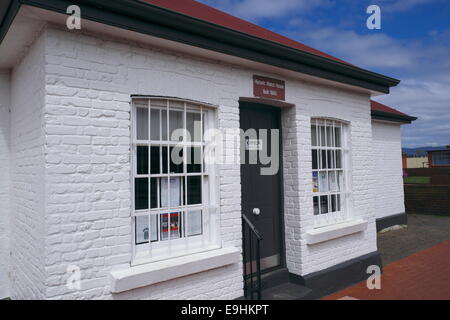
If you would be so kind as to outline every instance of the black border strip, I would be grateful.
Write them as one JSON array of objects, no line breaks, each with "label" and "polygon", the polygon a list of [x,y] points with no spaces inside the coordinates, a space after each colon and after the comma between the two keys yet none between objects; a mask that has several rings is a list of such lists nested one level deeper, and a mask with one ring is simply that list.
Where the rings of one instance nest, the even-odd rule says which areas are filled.
[{"label": "black border strip", "polygon": [[[398,84],[399,80],[330,59],[312,54],[277,43],[259,38],[234,30],[149,4],[138,1],[126,0],[115,1],[85,0],[11,0],[18,6],[20,4],[32,6],[65,14],[68,5],[76,4],[80,6],[82,18],[101,23],[202,48],[302,73],[326,79],[385,93],[389,93],[389,88]],[[0,33],[0,42],[8,30],[10,24],[2,23]],[[13,18],[17,11],[10,13]]]},{"label": "black border strip", "polygon": [[311,289],[313,291],[303,299],[317,299],[331,294],[365,280],[371,275],[367,273],[367,267],[371,265],[378,265],[382,271],[382,265],[380,253],[377,251],[343,262],[323,270],[318,271],[304,276],[301,276],[290,273],[290,279],[293,283],[297,283]]},{"label": "black border strip", "polygon": [[16,0],[2,0],[0,3],[0,45],[3,40],[13,21],[16,15],[19,10],[20,6],[19,2]]},{"label": "black border strip", "polygon": [[377,219],[376,220],[376,231],[378,232],[386,228],[396,225],[407,225],[408,220],[406,212],[393,215]]}]

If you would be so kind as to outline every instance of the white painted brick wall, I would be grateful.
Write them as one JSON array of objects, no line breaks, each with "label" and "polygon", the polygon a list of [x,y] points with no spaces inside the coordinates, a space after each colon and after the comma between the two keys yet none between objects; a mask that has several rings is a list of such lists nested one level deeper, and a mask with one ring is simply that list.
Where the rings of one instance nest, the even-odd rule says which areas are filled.
[{"label": "white painted brick wall", "polygon": [[[287,264],[290,271],[295,274],[304,275],[330,267],[334,265],[377,250],[376,243],[375,219],[371,189],[373,182],[371,143],[370,105],[368,96],[327,87],[314,86],[303,83],[293,88],[293,84],[287,82],[287,101],[297,104],[294,110],[284,111],[283,118],[285,147],[284,152],[284,170],[288,172],[290,177],[285,177],[285,201],[287,206],[285,210],[286,245]],[[305,239],[306,232],[314,228],[313,214],[311,160],[311,117],[330,117],[348,121],[350,132],[351,157],[353,193],[350,212],[353,217],[368,220],[368,229],[363,232],[308,246]]]},{"label": "white painted brick wall", "polygon": [[376,218],[380,218],[405,212],[404,199],[403,178],[401,148],[401,138],[400,125],[376,121],[372,121],[372,133],[373,137],[372,142],[373,157],[376,174],[374,183],[375,205]]},{"label": "white painted brick wall", "polygon": [[44,51],[45,47],[44,38],[40,37],[31,47],[28,53],[12,71],[11,78],[11,102],[12,106],[10,117],[11,182],[10,186],[11,198],[11,265],[12,280],[11,285],[11,298],[18,299],[45,298],[44,243],[45,224],[44,207],[45,180],[44,147],[43,115],[44,99]]},{"label": "white painted brick wall", "polygon": [[[45,107],[41,113],[45,138],[45,171],[41,181],[45,181],[45,192],[40,199],[45,199],[45,229],[40,228],[40,220],[30,233],[41,232],[40,237],[45,245],[37,241],[34,246],[40,248],[44,262],[31,257],[31,270],[21,270],[19,275],[30,279],[29,273],[40,282],[45,279],[45,290],[26,292],[23,285],[27,280],[18,281],[15,297],[44,297],[52,299],[101,299],[130,298],[146,299],[235,298],[242,295],[242,263],[114,295],[110,295],[108,273],[113,268],[126,266],[131,261],[130,186],[130,167],[129,156],[130,134],[130,94],[173,96],[200,101],[218,106],[218,128],[239,128],[238,98],[252,96],[252,75],[265,73],[168,52],[148,46],[124,42],[114,39],[71,32],[50,27],[39,40],[45,44]],[[376,250],[376,239],[371,186],[374,182],[372,167],[370,109],[368,96],[286,78],[286,100],[297,107],[283,112],[283,123],[285,170],[286,227],[286,239],[288,266],[291,272],[304,275]],[[330,116],[350,121],[353,171],[353,214],[369,221],[368,231],[313,246],[305,245],[305,233],[313,227],[311,176],[310,116]],[[240,164],[228,164],[220,167],[221,236],[224,246],[241,247]],[[66,270],[70,264],[81,267],[81,290],[70,290],[65,285],[69,275]],[[27,78],[15,82],[16,90],[23,89],[23,84],[37,79],[38,75],[22,74]],[[39,83],[34,83],[37,89],[29,92],[35,97],[27,97],[29,101],[40,101]],[[19,256],[32,255],[24,244],[17,248]],[[29,109],[24,111],[30,118],[38,114]],[[35,48],[25,60],[36,59]],[[42,204],[37,200],[38,211],[35,216],[40,217]],[[17,132],[20,120],[12,117]],[[22,263],[16,259],[14,263],[23,269]],[[238,146],[227,146],[232,150],[239,151]],[[43,154],[36,154],[38,165]],[[37,128],[42,122],[34,121],[33,126]],[[18,146],[25,145],[25,141],[19,141],[17,136]],[[40,59],[35,66],[44,66]],[[284,78],[273,74],[265,75]]]},{"label": "white painted brick wall", "polygon": [[9,297],[10,279],[9,281],[10,257],[10,209],[9,205],[10,181],[9,169],[10,157],[10,145],[9,141],[10,125],[10,77],[9,71],[0,71],[0,299]]}]

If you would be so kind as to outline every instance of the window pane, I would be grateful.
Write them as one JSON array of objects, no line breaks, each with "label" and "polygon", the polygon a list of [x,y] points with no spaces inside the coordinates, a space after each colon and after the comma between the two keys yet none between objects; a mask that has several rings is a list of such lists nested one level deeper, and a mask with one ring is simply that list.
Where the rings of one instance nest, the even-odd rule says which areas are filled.
[{"label": "window pane", "polygon": [[152,242],[158,240],[157,229],[157,216],[155,215],[150,216],[150,221],[151,227],[148,226],[149,220],[149,216],[139,216],[135,217],[135,240],[136,244],[148,243],[149,237]]},{"label": "window pane", "polygon": [[327,173],[325,172],[319,172],[319,191],[322,192],[328,192],[328,188]]},{"label": "window pane", "polygon": [[137,146],[137,156],[136,154],[137,162],[137,174],[148,174],[148,146]]},{"label": "window pane", "polygon": [[312,168],[314,169],[318,169],[318,151],[316,150],[312,150]]},{"label": "window pane", "polygon": [[181,237],[181,215],[180,211],[175,213],[165,214],[161,214],[160,218],[161,220],[160,222],[161,240],[168,240],[169,236],[169,231],[170,233],[170,239],[176,239]]},{"label": "window pane", "polygon": [[183,173],[183,148],[181,147],[170,147],[170,172],[173,173]]},{"label": "window pane", "polygon": [[187,150],[187,172],[190,173],[197,172],[201,172],[201,160],[202,162],[201,155],[201,151],[200,147],[188,147]]},{"label": "window pane", "polygon": [[146,209],[148,209],[148,179],[146,178],[136,178],[135,181],[135,210]]},{"label": "window pane", "polygon": [[136,108],[136,129],[137,139],[140,140],[147,140],[148,138],[148,109],[146,108]]},{"label": "window pane", "polygon": [[341,143],[341,128],[336,127],[335,130],[335,145],[336,147],[340,147],[342,146]]},{"label": "window pane", "polygon": [[182,131],[181,133],[176,135],[177,136],[172,136],[175,130],[179,129],[183,129],[183,112],[170,110],[169,113],[170,137],[170,140],[179,141],[183,139],[184,134]]},{"label": "window pane", "polygon": [[339,174],[340,173],[332,171],[334,172],[329,172],[329,189],[331,192],[335,192],[340,191],[339,178]]},{"label": "window pane", "polygon": [[167,110],[166,108],[161,110],[161,132],[162,136],[161,140],[165,141],[169,140],[167,138]]},{"label": "window pane", "polygon": [[[183,202],[182,199],[182,188],[183,186],[181,177],[172,177],[169,179],[164,177],[160,179],[160,203],[162,208],[181,206]],[[170,194],[169,191],[169,181],[170,179]],[[169,193],[170,195],[170,206],[169,203]]]},{"label": "window pane", "polygon": [[335,167],[335,162],[334,157],[335,159],[335,152],[331,150],[328,150],[327,153],[327,168],[330,169]]},{"label": "window pane", "polygon": [[342,151],[340,150],[336,150],[336,168],[342,168]]},{"label": "window pane", "polygon": [[158,201],[158,178],[151,178],[150,194],[151,198],[151,208],[157,208],[158,206],[157,199]]},{"label": "window pane", "polygon": [[161,158],[162,164],[162,172],[163,174],[167,174],[168,172],[168,151],[167,153],[168,147],[166,146],[162,146],[164,147],[161,147],[162,154]]},{"label": "window pane", "polygon": [[317,127],[314,125],[312,125],[311,128],[311,136],[312,146],[317,146]]},{"label": "window pane", "polygon": [[313,197],[313,203],[314,211],[314,215],[318,215],[319,213],[319,202],[318,204],[319,197],[315,196],[317,197]]},{"label": "window pane", "polygon": [[327,169],[327,151],[325,150],[320,150],[320,169]]},{"label": "window pane", "polygon": [[150,113],[151,123],[151,129],[150,127],[151,133],[151,140],[160,140],[160,109],[151,109],[151,115]]},{"label": "window pane", "polygon": [[331,195],[331,212],[335,212],[339,210],[335,209],[337,208],[336,197],[336,195]]},{"label": "window pane", "polygon": [[320,204],[321,214],[329,213],[328,212],[328,196],[324,195],[326,196],[320,196]]},{"label": "window pane", "polygon": [[328,126],[326,128],[326,143],[328,147],[333,147],[332,131],[332,127]]},{"label": "window pane", "polygon": [[136,217],[135,218],[135,240],[136,244],[139,244],[148,243],[149,237],[149,221],[148,216],[138,216]]},{"label": "window pane", "polygon": [[[160,147],[158,146],[152,146],[151,149],[151,174],[159,174],[160,172],[160,160],[161,162]],[[167,169],[167,165],[166,163],[166,167]]]},{"label": "window pane", "polygon": [[342,171],[338,171],[337,173],[336,171],[337,179],[337,187],[338,191],[341,191],[341,187],[343,186],[343,173]]},{"label": "window pane", "polygon": [[318,173],[316,170],[314,173],[313,171],[313,192],[318,192],[319,190]]},{"label": "window pane", "polygon": [[202,132],[201,123],[201,115],[202,114],[198,113],[187,112],[186,117],[186,128],[189,133],[192,142],[193,141],[201,141],[201,130]]},{"label": "window pane", "polygon": [[187,228],[186,233],[187,236],[193,236],[202,234],[202,211],[200,210],[194,210],[196,211],[191,211],[187,212],[187,222],[185,227]]},{"label": "window pane", "polygon": [[201,193],[202,189],[201,188],[201,176],[190,176],[188,177],[187,178],[187,204],[190,205],[197,204],[201,204],[202,200]]},{"label": "window pane", "polygon": [[325,141],[325,128],[324,126],[320,126],[319,129],[320,136],[321,146],[326,146]]}]

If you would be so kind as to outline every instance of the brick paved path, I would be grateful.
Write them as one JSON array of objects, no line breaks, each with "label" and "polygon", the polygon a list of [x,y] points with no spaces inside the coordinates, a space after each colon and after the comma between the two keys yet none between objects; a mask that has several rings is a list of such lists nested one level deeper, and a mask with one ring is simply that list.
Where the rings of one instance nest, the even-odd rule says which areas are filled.
[{"label": "brick paved path", "polygon": [[365,300],[417,300],[422,299],[427,300],[431,299],[446,300],[450,300],[450,239],[436,245],[428,249],[421,251],[402,259],[389,264],[384,267],[383,275],[381,277],[381,290],[371,290],[367,289],[365,281],[324,298],[326,300],[335,300],[337,299],[348,300],[353,298]]}]

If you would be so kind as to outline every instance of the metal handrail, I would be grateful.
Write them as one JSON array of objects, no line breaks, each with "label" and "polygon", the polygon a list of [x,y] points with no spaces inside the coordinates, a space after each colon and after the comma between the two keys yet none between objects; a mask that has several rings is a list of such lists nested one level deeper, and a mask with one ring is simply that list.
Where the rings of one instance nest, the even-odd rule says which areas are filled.
[{"label": "metal handrail", "polygon": [[263,239],[256,227],[253,224],[243,213],[242,217],[245,222],[246,222],[249,227],[253,232],[259,241]]},{"label": "metal handrail", "polygon": [[[262,237],[257,229],[249,219],[242,213],[243,244],[243,250],[244,292],[245,298],[250,299],[254,299],[254,295],[256,292],[256,299],[261,301],[261,264],[260,243],[263,238]],[[255,255],[256,267],[256,286],[254,285],[253,262],[253,251],[252,241],[254,237],[256,241]],[[246,258],[249,254],[250,273],[248,275],[247,271]],[[248,239],[249,243],[248,248],[246,245],[246,228],[250,231]],[[248,278],[250,279],[250,285],[249,287]]]}]

